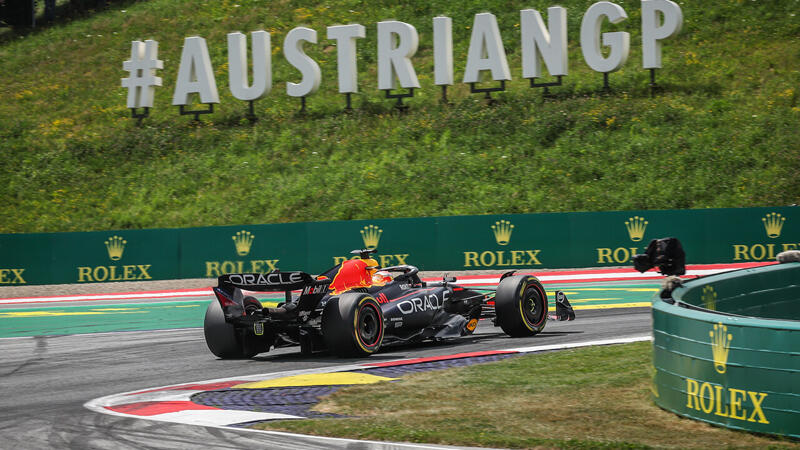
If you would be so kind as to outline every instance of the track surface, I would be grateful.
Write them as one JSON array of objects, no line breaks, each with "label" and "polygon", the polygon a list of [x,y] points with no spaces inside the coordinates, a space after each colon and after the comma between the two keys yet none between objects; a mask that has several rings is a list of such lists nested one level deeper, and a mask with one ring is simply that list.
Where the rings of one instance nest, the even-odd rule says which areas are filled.
[{"label": "track surface", "polygon": [[[264,354],[251,361],[217,361],[207,350],[201,328],[178,330],[141,331],[0,339],[0,384],[3,394],[0,398],[0,440],[2,447],[19,449],[62,448],[88,449],[101,448],[197,448],[198,444],[218,448],[313,448],[316,444],[256,434],[101,415],[85,409],[82,403],[97,397],[155,386],[242,375],[323,367],[362,361],[357,359],[345,360],[322,354],[309,358],[301,356],[295,349],[284,349]],[[388,349],[368,359],[376,361],[518,347],[615,338],[648,334],[651,328],[649,307],[581,311],[575,322],[550,322],[543,334],[527,339],[510,339],[488,323],[482,322],[475,335],[447,344],[428,344]]]}]

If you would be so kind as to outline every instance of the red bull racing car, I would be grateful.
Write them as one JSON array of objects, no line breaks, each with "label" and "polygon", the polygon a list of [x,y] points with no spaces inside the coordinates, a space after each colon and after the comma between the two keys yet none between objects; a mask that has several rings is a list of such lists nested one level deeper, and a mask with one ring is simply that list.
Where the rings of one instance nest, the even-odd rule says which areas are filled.
[{"label": "red bull racing car", "polygon": [[[475,330],[480,319],[489,318],[508,335],[514,337],[532,336],[542,331],[548,319],[548,302],[545,290],[536,277],[529,275],[514,275],[513,271],[504,273],[496,289],[469,289],[455,284],[456,278],[446,278],[436,282],[422,282],[415,266],[403,265],[382,268],[369,256],[375,250],[354,250],[361,258],[346,261],[315,277],[302,271],[231,274],[220,276],[214,291],[217,300],[210,303],[205,316],[204,329],[206,343],[213,354],[221,358],[250,358],[271,348],[298,345],[304,354],[324,349],[338,356],[368,356],[387,344],[449,339],[471,334]],[[244,291],[285,292],[285,301],[274,308],[265,307],[254,297],[245,295]],[[576,316],[565,295],[557,290],[555,319],[572,321]]]}]

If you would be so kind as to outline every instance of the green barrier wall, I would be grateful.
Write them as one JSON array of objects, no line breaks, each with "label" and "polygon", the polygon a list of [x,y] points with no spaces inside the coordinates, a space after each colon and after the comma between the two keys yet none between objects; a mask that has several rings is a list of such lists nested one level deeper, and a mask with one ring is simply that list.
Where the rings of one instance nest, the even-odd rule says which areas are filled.
[{"label": "green barrier wall", "polygon": [[[655,375],[653,382],[654,401],[663,408],[681,415],[731,428],[800,438],[800,271],[800,263],[790,263],[724,273],[689,281],[672,293],[673,299],[654,301],[653,314]],[[766,317],[779,317],[784,320],[728,314],[757,313]]]},{"label": "green barrier wall", "polygon": [[69,283],[207,277],[238,271],[267,271],[274,268],[320,272],[351,256],[349,250],[367,247],[376,248],[381,265],[414,264],[425,270],[468,270],[483,269],[595,267],[629,265],[634,254],[643,252],[650,239],[671,236],[681,239],[691,264],[762,261],[773,261],[778,252],[800,248],[800,208],[794,207],[764,208],[630,211],[467,216],[343,221],[172,229],[126,230],[75,233],[0,234],[0,285]]}]

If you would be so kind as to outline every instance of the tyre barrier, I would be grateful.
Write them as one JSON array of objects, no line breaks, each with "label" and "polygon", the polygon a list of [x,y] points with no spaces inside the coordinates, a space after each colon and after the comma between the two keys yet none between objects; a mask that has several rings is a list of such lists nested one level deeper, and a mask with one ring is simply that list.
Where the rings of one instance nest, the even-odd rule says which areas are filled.
[{"label": "tyre barrier", "polygon": [[663,409],[691,418],[730,428],[800,438],[800,263],[794,262],[733,271],[684,282],[670,292],[667,287],[653,302],[653,364],[655,370],[652,389],[654,402]]}]

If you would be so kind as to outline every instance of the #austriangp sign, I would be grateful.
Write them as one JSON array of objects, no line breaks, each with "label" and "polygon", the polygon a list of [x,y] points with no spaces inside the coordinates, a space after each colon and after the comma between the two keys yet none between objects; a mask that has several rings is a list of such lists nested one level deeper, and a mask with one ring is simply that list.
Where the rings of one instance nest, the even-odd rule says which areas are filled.
[{"label": "#austriangp sign", "polygon": [[[530,80],[532,87],[559,85],[562,77],[568,74],[567,10],[559,5],[547,8],[547,25],[537,9],[520,10],[520,45],[522,77]],[[412,60],[419,46],[419,34],[412,24],[387,19],[376,24],[377,50],[377,88],[386,92],[387,98],[411,97],[420,84]],[[252,103],[270,93],[272,86],[272,45],[270,32],[259,30],[250,33],[252,58],[247,59],[247,35],[237,31],[227,34],[229,90],[234,99],[250,103],[250,114],[253,114]],[[583,59],[592,70],[603,74],[606,82],[608,74],[618,70],[626,63],[630,49],[630,34],[624,31],[602,32],[604,22],[618,24],[629,18],[624,9],[615,3],[602,1],[591,5],[584,13],[579,32]],[[503,91],[505,82],[512,79],[496,15],[489,13],[479,13],[474,16],[462,82],[471,85],[472,92]],[[198,115],[213,112],[213,105],[221,103],[206,40],[199,36],[185,37],[171,104],[179,107],[182,114]],[[127,105],[135,119],[145,117],[153,106],[155,88],[163,84],[156,72],[165,66],[158,58],[158,42],[154,40],[132,41],[131,58],[122,64],[130,76],[122,79],[122,86],[128,89]],[[672,0],[641,0],[641,29],[642,67],[651,71],[651,82],[656,69],[661,68],[661,42],[678,34],[683,24],[682,9]],[[309,45],[318,45],[320,38],[316,30],[305,27],[295,27],[286,34],[282,48],[286,61],[301,74],[299,80],[286,82],[286,95],[303,99],[317,92],[322,81],[320,65],[304,51]],[[350,95],[358,92],[357,41],[366,37],[368,28],[360,24],[327,26],[325,39],[336,44],[338,91],[346,96],[350,108]],[[453,49],[453,22],[450,17],[440,16],[432,19],[433,36],[434,84],[445,89],[455,83]],[[475,88],[485,72],[494,81],[502,83],[500,88]],[[558,77],[558,83],[536,84],[536,79],[542,77],[543,64],[550,76]],[[195,97],[204,105],[208,109],[187,111]],[[407,89],[408,93],[390,94],[398,88]],[[252,78],[247,68],[252,65]]]}]

